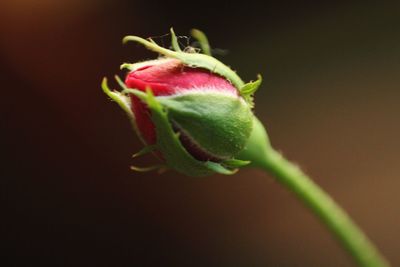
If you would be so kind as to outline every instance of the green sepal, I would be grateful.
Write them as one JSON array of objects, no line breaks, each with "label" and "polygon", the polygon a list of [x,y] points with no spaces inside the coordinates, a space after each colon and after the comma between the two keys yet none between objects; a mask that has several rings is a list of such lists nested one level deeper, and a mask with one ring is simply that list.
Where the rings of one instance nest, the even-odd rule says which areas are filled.
[{"label": "green sepal", "polygon": [[252,108],[254,105],[253,96],[254,94],[258,89],[262,82],[262,77],[259,73],[257,76],[257,80],[256,81],[252,81],[246,84],[240,88],[240,92],[241,96],[251,105]]},{"label": "green sepal", "polygon": [[101,88],[102,86],[103,91],[125,111],[130,118],[134,118],[134,115],[130,108],[130,98],[123,94],[117,91],[112,91],[108,86],[107,79],[105,76],[102,81]]},{"label": "green sepal", "polygon": [[[122,92],[117,92],[119,91],[112,90],[108,87],[107,78],[105,77],[104,76],[101,86],[104,92],[114,101],[118,104],[127,115],[135,132],[143,144],[147,144],[146,143],[139,130],[136,124],[135,116],[131,109],[132,104],[130,99],[127,95]],[[115,78],[117,82],[123,89],[127,89],[123,82],[121,80],[116,74]]]},{"label": "green sepal", "polygon": [[145,155],[156,150],[156,146],[154,145],[149,145],[151,146],[146,146],[142,149],[136,153],[132,155],[132,158],[136,158],[141,156],[144,155]]},{"label": "green sepal", "polygon": [[197,29],[192,29],[191,32],[192,37],[194,37],[199,43],[201,49],[203,53],[212,57],[211,50],[208,39],[204,32],[201,31]]},{"label": "green sepal", "polygon": [[166,166],[162,164],[158,165],[154,165],[146,167],[132,166],[130,166],[130,169],[137,172],[148,172],[156,170],[162,171]]},{"label": "green sepal", "polygon": [[[127,36],[123,38],[123,44],[132,41],[137,42],[143,45],[148,49],[163,55],[167,57],[179,59],[184,64],[190,67],[195,67],[206,69],[212,72],[220,75],[224,77],[232,83],[238,89],[243,87],[244,83],[238,75],[230,68],[215,58],[205,54],[195,53],[189,53],[182,51],[175,51],[161,47],[152,40],[147,40],[137,36]],[[171,34],[172,40],[176,40],[176,36],[172,29]],[[172,44],[174,48],[177,48],[176,45]]]},{"label": "green sepal", "polygon": [[218,173],[226,175],[230,175],[234,174],[239,170],[236,168],[231,170],[218,163],[210,161],[208,161],[204,163],[206,167],[213,171],[217,173]]},{"label": "green sepal", "polygon": [[243,167],[251,163],[251,161],[245,160],[233,159],[229,159],[231,160],[226,160],[222,162],[223,165],[228,167],[231,168],[238,168]]},{"label": "green sepal", "polygon": [[146,66],[151,65],[163,64],[169,58],[158,58],[160,59],[150,60],[134,63],[124,63],[120,65],[120,69],[126,69],[130,71],[131,72]]},{"label": "green sepal", "polygon": [[[180,48],[178,40],[176,35],[173,29],[174,28],[170,28],[171,36],[171,44],[173,49],[178,52],[182,52],[181,48]],[[152,40],[151,38],[150,40]]]},{"label": "green sepal", "polygon": [[226,160],[230,159],[243,149],[251,133],[252,127],[252,119],[253,115],[248,105],[241,99],[233,95],[228,95],[212,91],[204,92],[191,91],[172,96],[158,97],[159,102],[168,109],[168,118],[179,131],[184,133],[193,143],[207,153],[215,158]]},{"label": "green sepal", "polygon": [[[185,65],[196,68],[201,68],[209,70],[210,72],[218,74],[230,81],[237,89],[240,94],[252,108],[254,106],[253,95],[260,85],[262,81],[261,75],[257,76],[257,80],[245,84],[235,71],[215,58],[211,56],[210,47],[206,35],[198,29],[192,29],[191,33],[193,37],[197,39],[204,54],[182,51],[180,47],[174,30],[171,27],[171,44],[174,51],[160,46],[150,38],[147,40],[137,36],[127,36],[123,38],[123,43],[126,43],[130,41],[134,41],[143,45],[148,49],[158,53],[168,58],[175,58],[180,60]],[[144,65],[151,63],[159,63],[155,61],[163,60],[158,58],[157,60],[151,61],[141,62],[133,64],[125,63],[121,65],[121,69],[127,69],[131,71],[134,71]]]},{"label": "green sepal", "polygon": [[179,139],[179,134],[174,132],[171,124],[168,119],[168,112],[154,96],[151,90],[147,89],[147,93],[134,89],[125,89],[122,93],[131,93],[138,97],[147,104],[152,114],[152,120],[155,126],[157,137],[157,141],[156,145],[158,150],[160,151],[164,158],[167,166],[189,176],[206,176],[214,173],[227,174],[233,174],[235,171],[225,167],[219,163],[209,161],[205,162],[197,160],[190,155],[182,145]]}]

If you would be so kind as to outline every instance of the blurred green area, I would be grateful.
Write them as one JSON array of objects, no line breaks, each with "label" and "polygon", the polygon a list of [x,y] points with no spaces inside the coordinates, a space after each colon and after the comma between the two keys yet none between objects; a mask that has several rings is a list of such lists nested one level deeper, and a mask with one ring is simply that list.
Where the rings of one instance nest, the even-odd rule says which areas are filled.
[{"label": "blurred green area", "polygon": [[[182,3],[120,0],[116,1],[66,1],[5,0],[0,3],[0,68],[2,89],[0,146],[3,153],[1,195],[5,207],[1,232],[9,266],[30,266],[34,263],[45,265],[74,266],[78,263],[92,266],[352,266],[350,260],[316,219],[270,177],[255,170],[244,170],[233,176],[217,176],[195,179],[169,172],[162,175],[133,173],[128,169],[133,160],[129,157],[141,147],[123,113],[100,90],[101,77],[120,74],[119,63],[137,61],[157,56],[136,45],[121,46],[123,35],[155,36],[157,42],[168,46],[169,38],[165,35],[171,25],[179,35],[188,35],[191,28],[196,27],[206,32],[213,47],[227,49],[229,53],[218,58],[235,68],[245,80],[255,79],[258,72],[264,76],[264,83],[256,97],[256,113],[266,125],[274,146],[296,162],[342,204],[396,266],[400,264],[398,223],[400,219],[399,200],[400,97],[400,4],[396,2],[354,1],[325,3],[308,1],[270,2],[260,3],[249,1],[237,5],[229,2],[188,2]],[[142,164],[152,162],[154,158],[144,158]],[[182,45],[189,41],[181,37]]]}]

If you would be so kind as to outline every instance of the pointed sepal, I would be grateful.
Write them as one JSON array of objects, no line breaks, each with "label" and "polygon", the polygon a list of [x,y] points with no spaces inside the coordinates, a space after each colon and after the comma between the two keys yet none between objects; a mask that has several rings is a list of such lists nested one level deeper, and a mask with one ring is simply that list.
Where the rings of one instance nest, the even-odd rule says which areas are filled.
[{"label": "pointed sepal", "polygon": [[136,158],[147,154],[156,150],[156,146],[154,145],[149,145],[151,146],[146,146],[142,149],[136,153],[132,155],[132,158]]},{"label": "pointed sepal", "polygon": [[[137,127],[134,113],[132,111],[132,104],[129,96],[128,96],[122,91],[120,92],[115,90],[111,90],[108,85],[107,78],[104,77],[101,86],[104,92],[105,93],[114,101],[118,104],[127,115],[129,119],[134,130],[139,138],[142,142],[144,144],[146,143],[140,132]],[[126,87],[120,78],[116,75],[115,78],[118,84],[125,90],[127,89]]]},{"label": "pointed sepal", "polygon": [[243,167],[251,163],[250,161],[246,160],[233,159],[229,159],[222,162],[223,165],[230,168],[238,168]]},{"label": "pointed sepal", "polygon": [[253,96],[254,94],[258,89],[262,82],[262,77],[259,73],[257,76],[257,80],[256,81],[252,81],[248,83],[247,83],[239,89],[241,95],[251,106],[252,108],[254,105]]},{"label": "pointed sepal", "polygon": [[211,50],[208,39],[204,32],[201,31],[197,29],[192,29],[191,32],[192,37],[194,37],[198,42],[203,53],[209,56],[212,56],[211,51]]},{"label": "pointed sepal", "polygon": [[191,155],[188,152],[183,146],[179,138],[179,134],[174,131],[168,117],[168,107],[164,107],[154,95],[149,88],[146,93],[135,89],[127,89],[122,93],[132,93],[146,103],[151,112],[152,120],[155,126],[157,135],[156,149],[162,154],[167,166],[168,167],[190,176],[206,176],[215,173],[228,174],[232,174],[236,171],[227,167],[220,163],[208,161],[203,162],[196,159]]},{"label": "pointed sepal", "polygon": [[[180,60],[184,64],[190,67],[207,69],[211,72],[218,74],[224,77],[232,83],[238,89],[243,87],[244,83],[238,75],[230,68],[215,58],[205,54],[195,53],[189,53],[182,51],[174,51],[160,46],[153,41],[147,40],[137,36],[127,36],[123,38],[123,43],[133,41],[141,44],[150,50],[158,53],[166,57],[175,58]],[[172,30],[171,34],[173,42],[173,46],[176,50],[179,46],[174,45],[176,37]]]},{"label": "pointed sepal", "polygon": [[166,166],[162,164],[158,165],[154,165],[146,167],[132,166],[130,166],[130,169],[137,172],[148,172],[156,170],[163,170]]}]

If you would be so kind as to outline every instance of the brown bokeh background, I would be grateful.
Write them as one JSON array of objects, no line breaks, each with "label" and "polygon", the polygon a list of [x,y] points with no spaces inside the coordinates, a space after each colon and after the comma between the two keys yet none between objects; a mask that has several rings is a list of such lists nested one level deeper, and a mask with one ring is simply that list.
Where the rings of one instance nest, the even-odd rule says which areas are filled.
[{"label": "brown bokeh background", "polygon": [[[395,266],[400,266],[400,207],[400,160],[399,156],[400,140],[400,5],[395,2],[338,1],[328,4],[306,1],[266,2],[188,2],[108,0],[99,1],[59,0],[2,0],[0,4],[0,73],[2,89],[1,104],[1,202],[6,205],[2,210],[1,236],[4,266],[324,266],[353,266],[352,262],[326,230],[296,199],[269,176],[257,170],[241,170],[238,175],[191,178],[171,172],[162,175],[130,172],[131,154],[141,147],[122,111],[104,95],[100,88],[101,78],[119,73],[119,64],[156,56],[135,44],[121,46],[123,35],[163,36],[172,25],[178,34],[187,34],[190,28],[197,27],[207,32],[214,47],[228,49],[229,53],[219,58],[234,67],[245,80],[255,79],[257,72],[264,75],[264,83],[256,97],[256,113],[266,125],[274,145],[289,158],[294,160],[339,202],[368,234]],[[154,38],[167,46],[168,36]],[[154,159],[148,158],[138,163],[148,163]]]}]

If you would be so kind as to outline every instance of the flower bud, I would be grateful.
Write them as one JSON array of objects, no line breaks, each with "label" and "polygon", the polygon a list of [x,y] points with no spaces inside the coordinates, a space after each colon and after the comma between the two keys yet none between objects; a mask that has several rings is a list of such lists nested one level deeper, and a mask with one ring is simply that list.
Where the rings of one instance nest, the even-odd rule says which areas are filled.
[{"label": "flower bud", "polygon": [[[126,111],[132,122],[137,133],[147,147],[140,154],[154,150],[159,154],[165,163],[165,167],[171,168],[191,176],[202,176],[211,174],[216,172],[226,174],[232,174],[235,168],[249,163],[235,159],[235,156],[244,149],[251,133],[254,115],[252,113],[252,95],[261,82],[261,77],[255,82],[244,84],[235,72],[214,58],[205,54],[183,52],[180,48],[174,33],[171,29],[173,51],[158,46],[152,40],[148,41],[135,36],[127,36],[124,40],[132,40],[143,44],[148,48],[162,54],[162,58],[133,64],[125,64],[121,66],[129,70],[124,83],[117,79],[123,89],[121,93],[109,90],[105,81],[103,83],[103,90]],[[197,35],[202,33],[196,30]]]}]

